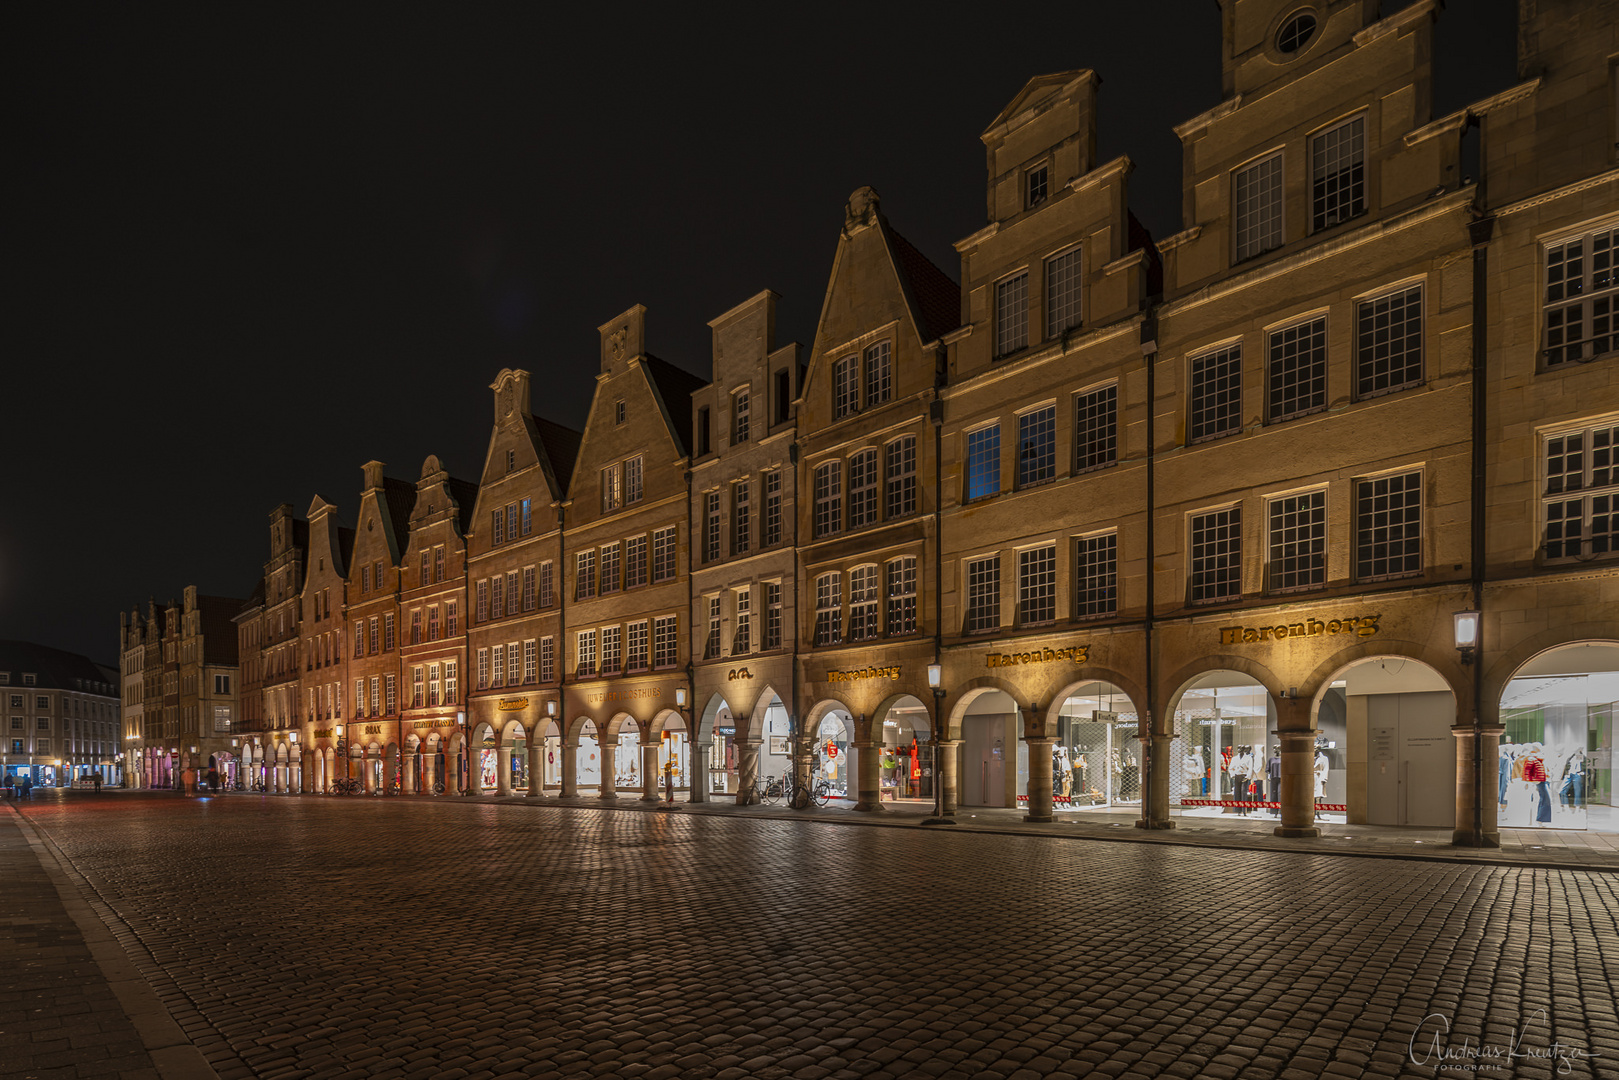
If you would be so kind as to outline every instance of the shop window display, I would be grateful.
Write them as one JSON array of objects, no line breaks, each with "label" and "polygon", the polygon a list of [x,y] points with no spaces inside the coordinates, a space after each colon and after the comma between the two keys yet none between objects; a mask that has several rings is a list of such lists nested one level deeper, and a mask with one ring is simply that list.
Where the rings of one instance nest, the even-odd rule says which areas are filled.
[{"label": "shop window display", "polygon": [[652,780],[660,786],[664,783],[664,776],[672,763],[672,772],[673,788],[678,791],[689,789],[689,756],[690,740],[681,720],[670,719],[663,733],[658,760],[659,774]]},{"label": "shop window display", "polygon": [[741,754],[737,740],[736,721],[727,704],[722,704],[717,707],[713,721],[713,747],[709,769],[709,791],[714,794],[736,794],[740,789],[739,771]]},{"label": "shop window display", "polygon": [[557,790],[562,787],[562,739],[555,727],[551,726],[541,740],[540,749],[540,761],[542,789]]},{"label": "shop window display", "polygon": [[492,732],[486,729],[478,749],[478,776],[480,789],[485,792],[497,791],[498,783],[498,747]]},{"label": "shop window display", "polygon": [[[1198,678],[1183,693],[1175,713],[1175,737],[1171,745],[1170,804],[1186,816],[1253,816],[1277,818],[1281,772],[1278,740],[1271,733],[1276,726],[1273,707],[1266,689],[1238,672],[1214,671]],[[1338,784],[1341,792],[1343,772],[1340,764]],[[1341,734],[1336,746],[1343,747]]]},{"label": "shop window display", "polygon": [[1133,704],[1121,690],[1109,683],[1091,681],[1070,691],[1059,711],[1057,741],[1053,748],[1053,805],[1058,810],[1079,810],[1141,804],[1140,742],[1137,738],[1138,720]]},{"label": "shop window display", "polygon": [[614,756],[614,787],[619,790],[633,789],[640,790],[642,786],[641,769],[641,743],[639,732],[634,728],[627,725],[619,731],[617,747]]},{"label": "shop window display", "polygon": [[1503,728],[1496,769],[1499,826],[1503,828],[1619,829],[1613,801],[1613,742],[1615,710],[1619,705],[1619,643],[1591,643],[1561,647],[1535,657],[1508,682],[1502,694],[1500,717]]},{"label": "shop window display", "polygon": [[602,781],[603,767],[601,751],[594,722],[587,719],[580,734],[576,754],[576,786],[581,789],[588,787],[599,787]]},{"label": "shop window display", "polygon": [[929,799],[933,798],[932,785],[931,733],[927,708],[917,698],[905,696],[891,706],[882,723],[879,774],[880,799]]},{"label": "shop window display", "polygon": [[822,718],[816,732],[812,761],[816,772],[827,780],[834,797],[847,797],[856,776],[852,742],[853,722],[847,713],[835,711]]}]

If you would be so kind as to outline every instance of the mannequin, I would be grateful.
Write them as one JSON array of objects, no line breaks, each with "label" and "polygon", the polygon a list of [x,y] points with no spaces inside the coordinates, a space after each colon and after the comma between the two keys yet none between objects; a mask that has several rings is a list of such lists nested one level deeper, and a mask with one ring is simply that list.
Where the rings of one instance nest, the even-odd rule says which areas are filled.
[{"label": "mannequin", "polygon": [[1053,768],[1054,788],[1057,795],[1063,799],[1067,799],[1071,796],[1072,775],[1066,747],[1058,746],[1053,753]]},{"label": "mannequin", "polygon": [[1280,797],[1281,762],[1279,746],[1271,749],[1266,769],[1269,791],[1268,802],[1279,803]]},{"label": "mannequin", "polygon": [[1230,762],[1228,767],[1233,780],[1233,796],[1238,805],[1236,810],[1240,816],[1246,816],[1247,810],[1249,777],[1252,770],[1252,758],[1246,747],[1239,747]]},{"label": "mannequin", "polygon": [[1314,795],[1316,799],[1324,798],[1328,775],[1330,770],[1330,762],[1324,750],[1318,748],[1315,756],[1313,769],[1314,781]]},{"label": "mannequin", "polygon": [[1192,748],[1186,754],[1183,765],[1183,777],[1185,785],[1185,794],[1193,796],[1197,796],[1203,793],[1203,786],[1206,782],[1205,777],[1205,768],[1201,750],[1197,748]]},{"label": "mannequin", "polygon": [[1498,802],[1501,809],[1505,809],[1506,803],[1507,786],[1511,775],[1511,770],[1514,753],[1514,747],[1510,738],[1505,738],[1501,744],[1499,750],[1498,779]]},{"label": "mannequin", "polygon": [[1538,824],[1549,824],[1551,820],[1551,804],[1543,746],[1539,743],[1531,743],[1524,760],[1523,778],[1533,791],[1535,796],[1535,812],[1534,821]]}]

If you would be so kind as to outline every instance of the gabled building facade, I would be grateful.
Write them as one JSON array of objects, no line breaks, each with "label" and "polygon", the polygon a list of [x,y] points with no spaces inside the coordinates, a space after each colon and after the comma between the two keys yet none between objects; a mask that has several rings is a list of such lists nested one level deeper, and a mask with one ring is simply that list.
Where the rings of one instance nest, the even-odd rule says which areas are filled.
[{"label": "gabled building facade", "polygon": [[336,506],[316,495],[308,510],[308,546],[305,563],[307,570],[301,590],[299,654],[302,660],[297,704],[300,723],[290,752],[299,763],[299,791],[326,790],[329,778],[324,757],[309,752],[343,720],[345,688],[348,684],[347,586],[355,532],[341,525]]}]

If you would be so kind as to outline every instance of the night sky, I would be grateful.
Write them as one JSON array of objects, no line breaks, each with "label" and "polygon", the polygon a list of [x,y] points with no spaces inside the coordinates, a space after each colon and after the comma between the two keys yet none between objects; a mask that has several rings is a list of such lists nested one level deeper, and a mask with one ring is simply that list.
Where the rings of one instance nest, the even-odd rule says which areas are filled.
[{"label": "night sky", "polygon": [[[246,597],[268,557],[267,513],[284,501],[303,515],[317,492],[352,522],[367,459],[411,481],[432,452],[459,478],[478,479],[493,416],[489,382],[507,365],[534,372],[536,412],[582,427],[597,371],[597,326],[636,302],[648,306],[648,349],[707,378],[710,319],[766,287],[779,292],[778,343],[812,340],[848,193],[873,185],[891,223],[953,277],[960,276],[952,244],[985,224],[983,130],[1032,75],[1090,66],[1101,74],[1099,160],[1131,155],[1133,208],[1156,238],[1180,230],[1180,148],[1171,126],[1219,103],[1220,16],[1214,0],[1075,0],[1018,7],[1023,30],[1006,32],[1010,10],[941,5],[773,6],[325,5],[313,10],[240,5],[14,6],[5,17],[3,81],[9,118],[2,433],[10,475],[0,525],[0,635],[67,648],[115,666],[118,611],[178,596],[187,583],[213,594]],[[1514,0],[1451,0],[1440,20],[1435,116],[1514,84]]]}]

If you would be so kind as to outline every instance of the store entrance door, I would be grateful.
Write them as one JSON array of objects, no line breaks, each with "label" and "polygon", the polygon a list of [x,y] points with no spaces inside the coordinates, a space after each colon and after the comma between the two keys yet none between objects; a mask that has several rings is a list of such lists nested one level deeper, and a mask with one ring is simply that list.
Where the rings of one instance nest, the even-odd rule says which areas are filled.
[{"label": "store entrance door", "polygon": [[962,805],[1000,808],[1005,805],[1006,745],[1007,718],[1003,716],[970,716],[963,718],[964,751],[964,774],[962,778]]},{"label": "store entrance door", "polygon": [[1431,692],[1370,695],[1364,698],[1368,739],[1368,823],[1376,825],[1405,825],[1450,828],[1455,823],[1454,740],[1450,728],[1455,716],[1454,698],[1448,691]]}]

